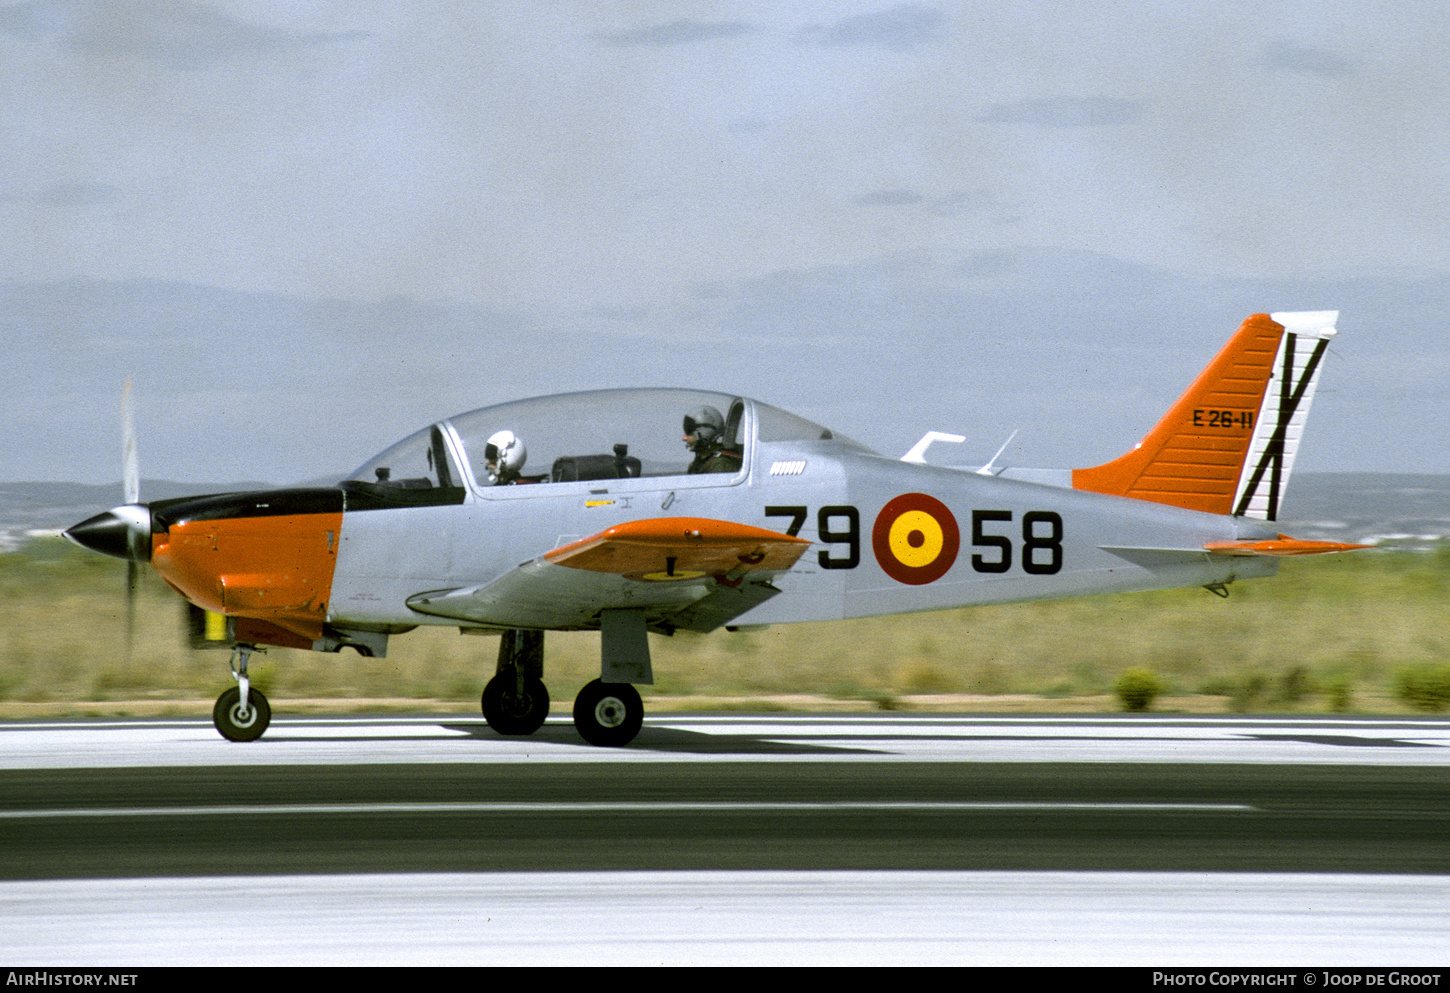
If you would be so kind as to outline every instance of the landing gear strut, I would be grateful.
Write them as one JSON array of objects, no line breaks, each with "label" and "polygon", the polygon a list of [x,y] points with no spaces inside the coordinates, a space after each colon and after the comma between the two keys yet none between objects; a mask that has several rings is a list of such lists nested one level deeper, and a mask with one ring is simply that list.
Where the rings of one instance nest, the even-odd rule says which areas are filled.
[{"label": "landing gear strut", "polygon": [[622,746],[632,741],[641,729],[644,709],[640,695],[632,683],[653,684],[645,611],[636,609],[611,609],[601,612],[601,677],[590,682],[578,693],[573,712],[577,732],[589,743],[598,746]]},{"label": "landing gear strut", "polygon": [[214,724],[222,736],[232,741],[243,742],[256,740],[265,732],[270,722],[271,713],[269,703],[261,691],[251,688],[247,670],[250,656],[254,650],[253,645],[235,645],[229,665],[232,675],[239,685],[222,692],[213,709]]},{"label": "landing gear strut", "polygon": [[531,734],[542,726],[549,712],[550,702],[547,688],[541,679],[543,662],[543,631],[508,630],[502,636],[496,675],[487,683],[481,698],[482,712],[488,724],[499,734],[514,736]]},{"label": "landing gear strut", "polygon": [[[622,746],[632,741],[641,729],[644,709],[642,699],[632,683],[653,683],[644,610],[612,608],[601,613],[601,677],[590,682],[579,692],[572,710],[577,731],[588,743],[600,746]],[[514,629],[502,633],[496,672],[482,692],[481,705],[486,722],[499,734],[511,736],[530,735],[543,725],[550,708],[549,693],[542,680],[544,632]]]}]

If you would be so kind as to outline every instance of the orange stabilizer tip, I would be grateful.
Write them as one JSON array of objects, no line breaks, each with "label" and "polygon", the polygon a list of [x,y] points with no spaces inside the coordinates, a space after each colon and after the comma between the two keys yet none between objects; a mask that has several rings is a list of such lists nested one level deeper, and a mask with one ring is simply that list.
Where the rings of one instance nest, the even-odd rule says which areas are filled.
[{"label": "orange stabilizer tip", "polygon": [[1204,545],[1205,549],[1213,554],[1240,556],[1292,556],[1337,553],[1372,548],[1372,545],[1295,539],[1281,533],[1276,540],[1211,542]]}]

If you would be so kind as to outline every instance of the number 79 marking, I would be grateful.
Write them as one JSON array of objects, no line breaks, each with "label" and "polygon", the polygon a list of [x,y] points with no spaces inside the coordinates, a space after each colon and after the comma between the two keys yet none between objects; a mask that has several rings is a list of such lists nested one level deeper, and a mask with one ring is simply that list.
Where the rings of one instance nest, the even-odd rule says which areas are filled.
[{"label": "number 79 marking", "polygon": [[[860,535],[859,512],[853,505],[831,505],[819,508],[817,515],[817,533],[819,541],[828,545],[845,545],[845,554],[833,554],[832,548],[818,551],[818,563],[824,569],[854,569],[860,562]],[[765,517],[789,517],[791,521],[785,533],[793,538],[798,535],[807,518],[808,508],[804,506],[766,506]],[[844,520],[844,527],[837,523]]]}]

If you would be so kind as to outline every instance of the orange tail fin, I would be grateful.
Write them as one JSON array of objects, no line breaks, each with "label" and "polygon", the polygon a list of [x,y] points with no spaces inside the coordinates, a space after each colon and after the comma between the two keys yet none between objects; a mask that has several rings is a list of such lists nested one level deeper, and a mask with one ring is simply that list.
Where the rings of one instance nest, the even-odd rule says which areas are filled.
[{"label": "orange tail fin", "polygon": [[1291,470],[1328,341],[1335,335],[1336,311],[1252,315],[1160,421],[1133,450],[1105,465],[1072,471],[1072,486],[1078,489],[1157,502],[1206,512],[1276,519],[1281,496]]}]

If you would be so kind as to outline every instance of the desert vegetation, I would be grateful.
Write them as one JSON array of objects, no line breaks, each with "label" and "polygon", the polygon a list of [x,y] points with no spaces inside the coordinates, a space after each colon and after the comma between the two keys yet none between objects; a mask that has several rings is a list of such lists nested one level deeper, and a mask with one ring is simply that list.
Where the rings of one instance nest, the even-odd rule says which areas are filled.
[{"label": "desert vegetation", "polygon": [[[1285,562],[1279,578],[1234,583],[1227,601],[1199,589],[1117,595],[816,624],[776,626],[763,631],[651,637],[656,678],[651,709],[679,705],[771,708],[841,706],[1037,711],[1188,710],[1231,712],[1409,712],[1450,706],[1450,654],[1443,617],[1450,588],[1450,547],[1431,552],[1378,551]],[[210,701],[229,684],[225,652],[187,648],[179,598],[147,571],[140,590],[134,639],[127,647],[123,563],[80,552],[59,539],[45,539],[0,557],[0,716],[55,713],[209,712]],[[274,649],[253,660],[253,678],[287,709],[474,709],[498,652],[496,638],[459,635],[457,628],[421,628],[393,639],[386,659]],[[566,701],[598,671],[598,637],[589,633],[550,633],[545,678],[556,700]]]}]

